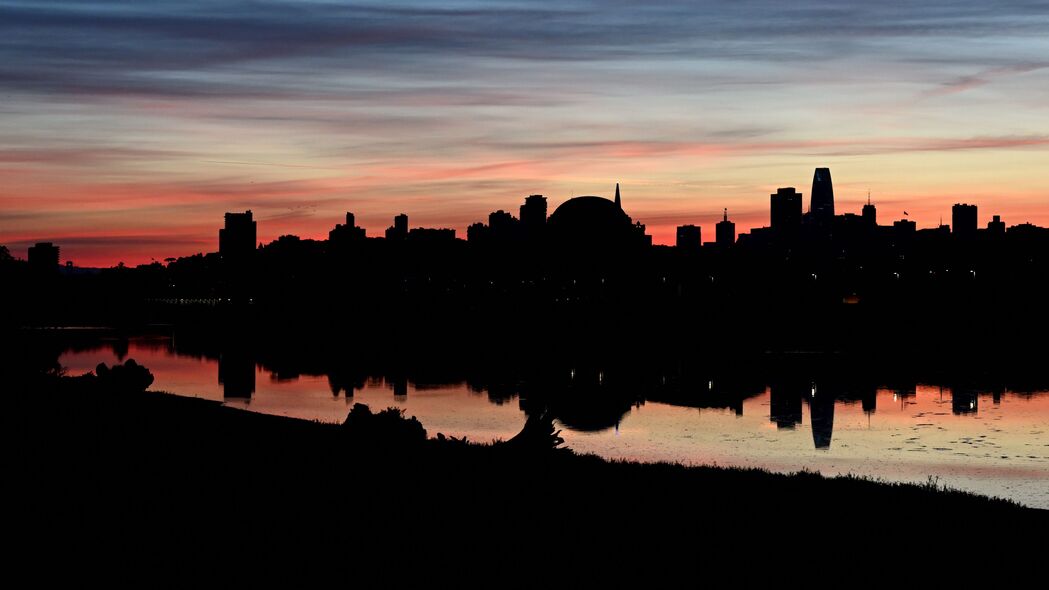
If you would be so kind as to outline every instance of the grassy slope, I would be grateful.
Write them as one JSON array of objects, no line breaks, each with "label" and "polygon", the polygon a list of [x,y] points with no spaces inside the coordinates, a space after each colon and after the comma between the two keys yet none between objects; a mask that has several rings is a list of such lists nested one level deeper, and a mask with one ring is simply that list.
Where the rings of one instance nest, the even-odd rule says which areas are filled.
[{"label": "grassy slope", "polygon": [[1025,529],[1040,531],[1046,523],[1045,513],[965,493],[808,474],[786,476],[759,471],[602,461],[599,457],[432,440],[419,444],[390,444],[348,435],[345,428],[229,409],[217,403],[156,393],[117,397],[96,392],[59,390],[9,395],[3,458],[14,524],[29,551],[76,547],[79,553],[175,555],[187,563],[215,562],[216,556],[307,554],[319,550],[324,555],[415,562],[421,559],[454,577],[461,559],[482,563],[604,564],[606,574],[629,562],[634,567],[651,559],[691,568],[694,561],[755,560],[832,551],[858,558],[865,547],[884,534],[898,541],[928,534],[945,543],[959,535],[1011,535]]}]

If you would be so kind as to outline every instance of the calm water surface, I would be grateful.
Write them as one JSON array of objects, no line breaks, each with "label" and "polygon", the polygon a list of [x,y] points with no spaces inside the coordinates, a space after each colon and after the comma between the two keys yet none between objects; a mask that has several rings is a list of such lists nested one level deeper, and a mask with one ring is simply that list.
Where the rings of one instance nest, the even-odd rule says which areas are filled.
[{"label": "calm water surface", "polygon": [[[904,390],[879,388],[863,401],[821,398],[814,391],[780,400],[778,392],[767,388],[742,399],[731,408],[700,409],[650,401],[633,404],[615,424],[598,431],[579,431],[563,426],[562,435],[570,448],[611,458],[769,468],[776,471],[815,470],[827,475],[852,473],[894,481],[924,482],[931,476],[949,486],[1013,499],[1033,507],[1049,509],[1049,392],[952,392],[949,388],[920,384]],[[116,345],[99,341],[98,348],[65,351],[59,361],[72,375],[91,371],[99,362],[112,363],[129,356],[150,369],[156,377],[152,389],[215,400],[247,410],[341,423],[353,403],[366,403],[374,409],[395,406],[418,418],[432,436],[438,432],[475,441],[506,439],[518,433],[526,418],[518,397],[488,394],[463,384],[432,386],[408,382],[390,383],[380,378],[365,381],[349,394],[334,389],[326,375],[279,376],[249,361],[234,377],[227,368],[220,374],[218,359],[177,354],[169,338],[138,338]]]}]

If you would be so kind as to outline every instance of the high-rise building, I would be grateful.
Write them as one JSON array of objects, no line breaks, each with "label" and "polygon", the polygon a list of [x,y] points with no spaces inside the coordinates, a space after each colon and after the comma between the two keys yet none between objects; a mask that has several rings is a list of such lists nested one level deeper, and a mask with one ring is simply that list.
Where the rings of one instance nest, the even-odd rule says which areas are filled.
[{"label": "high-rise building", "polygon": [[252,211],[248,210],[243,213],[234,213],[226,212],[225,217],[225,227],[219,230],[219,252],[222,260],[237,261],[248,259],[256,248],[257,232],[257,222],[253,221]]},{"label": "high-rise building", "polygon": [[386,229],[385,236],[388,240],[402,240],[406,238],[408,234],[408,218],[406,214],[402,213],[394,217],[394,225]]},{"label": "high-rise building", "polygon": [[488,226],[481,222],[476,222],[467,227],[467,241],[471,243],[478,244],[486,241],[489,235]]},{"label": "high-rise building", "polygon": [[801,224],[802,194],[797,192],[794,187],[778,188],[776,193],[770,195],[771,213],[771,225],[772,229],[779,232],[795,230]]},{"label": "high-rise building", "polygon": [[716,224],[716,244],[721,247],[729,247],[733,245],[735,241],[735,224],[727,219],[727,209],[724,209],[723,220]]},{"label": "high-rise building", "polygon": [[535,194],[527,197],[524,204],[521,205],[519,215],[520,220],[527,232],[532,232],[540,230],[545,225],[547,216],[547,200],[543,195]]},{"label": "high-rise building", "polygon": [[829,168],[815,168],[810,199],[810,211],[813,221],[819,224],[829,224],[834,216],[834,202],[833,187]]},{"label": "high-rise building", "polygon": [[988,232],[995,235],[1004,235],[1006,230],[1005,223],[1001,220],[999,215],[994,215],[992,221],[988,223]]},{"label": "high-rise building", "polygon": [[28,248],[28,262],[31,267],[35,269],[52,271],[58,269],[59,265],[60,251],[59,247],[50,242],[40,242]]},{"label": "high-rise building", "polygon": [[866,204],[862,208],[861,216],[863,221],[872,226],[877,226],[876,211],[876,207],[870,202],[870,194],[868,191],[868,199]]},{"label": "high-rise building", "polygon": [[489,227],[493,232],[505,234],[512,231],[517,224],[517,220],[508,212],[502,210],[498,210],[489,214],[488,223]]},{"label": "high-rise building", "polygon": [[976,235],[977,227],[977,206],[961,203],[952,205],[952,228],[955,235],[968,237]]},{"label": "high-rise building", "polygon": [[676,238],[676,247],[681,250],[698,250],[701,245],[701,227],[689,224],[677,227]]}]

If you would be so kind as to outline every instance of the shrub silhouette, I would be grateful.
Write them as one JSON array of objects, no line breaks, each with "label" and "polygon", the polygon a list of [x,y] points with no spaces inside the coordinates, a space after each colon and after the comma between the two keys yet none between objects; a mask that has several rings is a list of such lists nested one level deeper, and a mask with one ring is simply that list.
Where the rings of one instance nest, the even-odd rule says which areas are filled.
[{"label": "shrub silhouette", "polygon": [[111,368],[100,362],[95,369],[95,383],[98,388],[116,393],[139,393],[144,391],[154,382],[154,376],[147,368],[139,364],[133,359],[128,359],[123,365],[114,364]]},{"label": "shrub silhouette", "polygon": [[426,441],[427,434],[421,423],[415,417],[405,418],[403,409],[391,407],[374,414],[366,404],[356,403],[352,408],[342,426],[347,436],[355,442],[371,443],[396,446],[420,445]]}]

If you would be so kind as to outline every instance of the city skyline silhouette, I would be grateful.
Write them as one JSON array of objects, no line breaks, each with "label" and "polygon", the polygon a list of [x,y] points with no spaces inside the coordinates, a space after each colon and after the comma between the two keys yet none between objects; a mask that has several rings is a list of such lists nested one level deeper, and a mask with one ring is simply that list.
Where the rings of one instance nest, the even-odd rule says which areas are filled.
[{"label": "city skyline silhouette", "polygon": [[[983,228],[979,226],[979,204],[955,203],[951,206],[949,223],[944,223],[942,214],[932,228],[920,228],[905,209],[902,217],[887,224],[879,223],[877,203],[868,192],[859,212],[845,211],[835,215],[835,198],[830,168],[815,168],[811,190],[807,199],[793,187],[779,187],[771,196],[767,222],[737,233],[735,221],[729,219],[729,209],[723,207],[720,220],[707,226],[707,240],[703,239],[703,225],[690,223],[676,227],[674,242],[660,246],[672,246],[678,249],[723,248],[735,245],[737,238],[745,243],[767,241],[772,235],[790,233],[793,226],[799,232],[822,232],[830,235],[855,233],[857,227],[870,227],[884,234],[890,229],[896,233],[947,233],[972,237],[984,234],[1003,235],[1008,232],[1024,233],[1031,236],[1045,229],[1026,220],[1009,225],[994,213]],[[380,235],[368,235],[366,228],[357,225],[355,212],[345,212],[345,223],[336,223],[326,239],[305,238],[327,243],[333,248],[344,248],[353,241],[377,237],[395,241],[411,235],[413,240],[432,240],[447,241],[461,239],[489,246],[524,239],[538,240],[537,228],[546,228],[548,200],[543,194],[533,194],[521,206],[518,216],[500,209],[489,214],[487,220],[470,223],[464,233],[452,228],[409,227],[409,215],[403,212],[393,216],[393,223]],[[225,212],[225,227],[220,229],[216,252],[243,259],[258,245],[258,223],[250,208],[244,212]],[[554,214],[564,206],[562,217],[577,217],[571,223],[577,232],[592,219],[600,218],[606,202],[614,204],[609,209],[623,211],[620,183],[616,182],[613,199],[590,195],[572,196],[561,203],[552,211],[554,234],[559,224]],[[27,247],[26,258],[45,266],[63,263],[59,254],[61,246],[53,241],[38,241]],[[646,226],[638,221],[632,229],[644,245],[653,246],[653,237],[646,233]],[[150,253],[151,261],[175,259],[162,253]],[[282,234],[274,243],[291,238],[303,239],[292,234]],[[66,258],[65,266],[76,266],[73,260]],[[603,238],[592,236],[585,241]],[[224,234],[230,236],[228,246]],[[577,248],[579,243],[565,247]],[[712,224],[718,232],[711,231]]]}]

